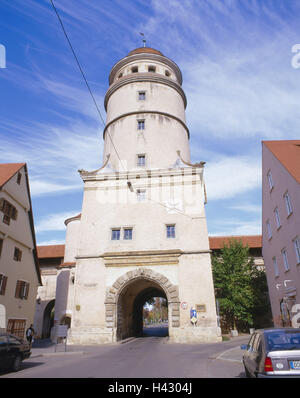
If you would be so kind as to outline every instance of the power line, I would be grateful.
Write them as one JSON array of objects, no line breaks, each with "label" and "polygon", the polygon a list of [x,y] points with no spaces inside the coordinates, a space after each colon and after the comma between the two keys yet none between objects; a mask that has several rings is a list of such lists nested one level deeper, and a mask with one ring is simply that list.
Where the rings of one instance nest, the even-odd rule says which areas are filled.
[{"label": "power line", "polygon": [[[95,98],[87,80],[78,58],[72,45],[59,14],[56,7],[55,6],[53,0],[50,0],[51,3],[63,31],[65,37],[69,45],[78,67],[84,80],[88,90],[92,98],[94,104],[96,108],[98,114],[104,126],[105,126],[105,122],[103,118]],[[187,217],[192,218],[183,212],[177,209],[171,208],[165,205],[164,203],[150,199],[148,199],[154,203],[158,204],[170,210],[175,210],[178,214],[183,215]],[[113,147],[122,167],[123,167],[124,171],[126,171],[121,159],[115,146],[109,131],[107,131],[107,133],[109,137]],[[128,179],[128,185],[129,189],[133,191],[132,186],[132,185]]]},{"label": "power line", "polygon": [[[94,104],[102,122],[105,127],[105,123],[99,108],[92,91],[89,85],[83,70],[81,66],[77,56],[69,38],[59,14],[54,4],[53,0],[50,0],[51,3],[62,29],[66,39],[69,45],[77,64],[80,71],[84,80],[88,90],[92,98]],[[119,156],[118,152],[110,135],[108,131],[107,132],[117,156],[124,170],[126,171],[126,170]]]}]

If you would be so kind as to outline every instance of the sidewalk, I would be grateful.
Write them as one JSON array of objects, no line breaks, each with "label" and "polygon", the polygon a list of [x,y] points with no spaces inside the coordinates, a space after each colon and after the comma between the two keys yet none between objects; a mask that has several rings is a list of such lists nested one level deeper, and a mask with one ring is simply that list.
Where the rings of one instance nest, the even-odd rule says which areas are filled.
[{"label": "sidewalk", "polygon": [[32,354],[31,354],[30,358],[34,358],[44,356],[66,355],[83,354],[91,352],[95,349],[95,346],[88,346],[66,345],[63,343],[56,344],[51,342],[49,338],[46,340],[36,340],[33,344],[31,350]]}]

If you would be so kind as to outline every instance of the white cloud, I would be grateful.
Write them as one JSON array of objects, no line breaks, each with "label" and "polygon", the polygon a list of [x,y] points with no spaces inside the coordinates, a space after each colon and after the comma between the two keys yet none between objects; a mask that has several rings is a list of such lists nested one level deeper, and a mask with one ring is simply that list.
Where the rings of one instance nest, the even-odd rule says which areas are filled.
[{"label": "white cloud", "polygon": [[75,210],[71,212],[70,211],[66,212],[51,214],[48,215],[42,219],[36,224],[35,229],[36,233],[44,232],[49,231],[64,231],[66,227],[65,226],[64,221],[69,218],[72,217],[76,216],[81,211],[77,211]]},{"label": "white cloud", "polygon": [[204,174],[208,201],[232,198],[239,194],[261,187],[261,170],[260,163],[251,157],[223,157],[216,161],[212,161],[206,166]]},{"label": "white cloud", "polygon": [[234,210],[241,211],[248,213],[259,213],[259,215],[262,211],[262,209],[261,205],[247,204],[236,204],[238,205],[230,206],[229,208]]},{"label": "white cloud", "polygon": [[261,235],[262,232],[261,227],[261,220],[257,219],[249,221],[241,220],[227,220],[221,219],[215,229],[216,232],[213,232],[208,235],[213,236],[230,236],[251,235]]},{"label": "white cloud", "polygon": [[41,246],[56,245],[65,244],[65,241],[63,240],[57,240],[53,239],[51,240],[44,241],[38,242],[37,241],[37,246]]}]

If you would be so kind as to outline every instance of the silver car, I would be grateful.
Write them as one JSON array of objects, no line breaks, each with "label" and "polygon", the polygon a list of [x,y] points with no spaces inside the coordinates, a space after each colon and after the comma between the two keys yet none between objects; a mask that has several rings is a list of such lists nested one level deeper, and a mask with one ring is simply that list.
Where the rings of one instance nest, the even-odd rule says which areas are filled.
[{"label": "silver car", "polygon": [[246,377],[261,377],[265,378],[274,377],[296,377],[300,378],[300,329],[290,328],[274,328],[270,329],[266,329],[256,330],[251,336],[248,345],[242,345],[241,348],[245,350],[243,357],[243,361]]}]

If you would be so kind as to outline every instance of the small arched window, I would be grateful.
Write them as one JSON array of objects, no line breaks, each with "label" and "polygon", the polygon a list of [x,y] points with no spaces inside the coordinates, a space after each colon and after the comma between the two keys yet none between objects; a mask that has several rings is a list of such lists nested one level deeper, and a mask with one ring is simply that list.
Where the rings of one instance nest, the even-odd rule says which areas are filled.
[{"label": "small arched window", "polygon": [[152,66],[148,66],[148,72],[150,72],[155,73],[156,71],[156,67],[151,65]]},{"label": "small arched window", "polygon": [[121,78],[123,75],[123,73],[120,73],[118,76],[118,78]]},{"label": "small arched window", "polygon": [[171,75],[171,73],[167,70],[165,70],[165,76],[170,77]]},{"label": "small arched window", "polygon": [[138,72],[138,68],[139,67],[135,66],[131,68],[131,72],[133,73],[137,73]]}]

